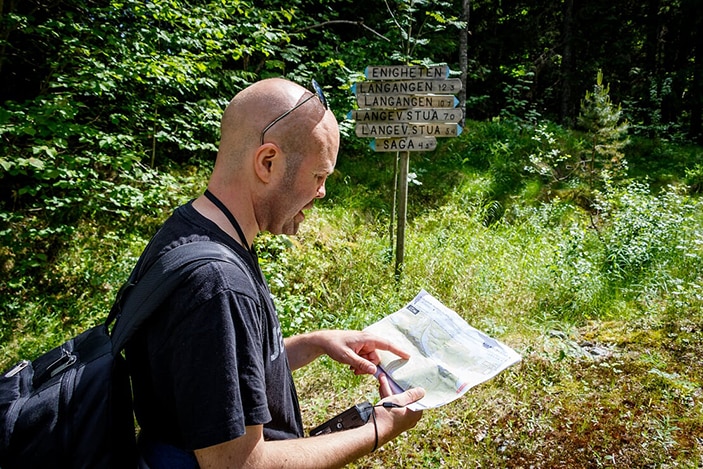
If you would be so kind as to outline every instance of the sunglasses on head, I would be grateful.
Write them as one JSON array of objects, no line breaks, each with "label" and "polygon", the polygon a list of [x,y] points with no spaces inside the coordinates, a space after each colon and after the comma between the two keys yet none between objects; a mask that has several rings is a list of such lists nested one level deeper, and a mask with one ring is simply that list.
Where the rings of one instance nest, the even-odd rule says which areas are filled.
[{"label": "sunglasses on head", "polygon": [[316,80],[312,79],[311,82],[314,93],[293,107],[289,110],[283,113],[277,117],[264,127],[261,133],[261,143],[263,146],[264,140],[264,135],[271,127],[284,118],[311,99],[317,97],[326,109],[330,109],[328,103],[322,89]]}]

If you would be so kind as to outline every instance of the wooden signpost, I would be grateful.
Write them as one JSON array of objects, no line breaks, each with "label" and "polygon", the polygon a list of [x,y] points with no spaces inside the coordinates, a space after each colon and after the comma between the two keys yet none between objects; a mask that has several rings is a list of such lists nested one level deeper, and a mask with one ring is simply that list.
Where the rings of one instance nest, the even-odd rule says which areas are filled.
[{"label": "wooden signpost", "polygon": [[[394,65],[390,66],[370,66],[365,69],[366,81],[359,82],[353,88],[359,109],[350,111],[347,117],[356,121],[355,133],[359,137],[372,139],[370,145],[375,152],[397,152],[396,163],[396,187],[398,195],[396,249],[395,274],[399,278],[404,260],[404,240],[407,211],[408,177],[410,152],[435,150],[437,143],[436,137],[454,137],[460,135],[462,128],[459,124],[463,118],[463,110],[455,108],[459,102],[455,96],[462,88],[461,79],[449,79],[450,69],[446,66],[412,66]],[[394,192],[393,212],[396,213],[396,198]],[[391,223],[391,241],[393,234],[393,227]]]}]

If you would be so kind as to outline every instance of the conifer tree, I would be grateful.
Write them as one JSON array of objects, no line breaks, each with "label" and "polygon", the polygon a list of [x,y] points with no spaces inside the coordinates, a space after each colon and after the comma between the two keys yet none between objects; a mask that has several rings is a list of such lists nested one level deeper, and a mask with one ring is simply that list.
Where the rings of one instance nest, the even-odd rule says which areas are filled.
[{"label": "conifer tree", "polygon": [[628,142],[627,132],[628,124],[626,120],[622,120],[622,110],[620,104],[616,105],[611,101],[609,84],[603,85],[603,72],[599,70],[593,92],[587,92],[581,103],[581,108],[578,123],[587,133],[587,142],[582,154],[581,163],[584,178],[592,190],[601,182],[624,176],[627,169],[627,163],[622,149]]}]

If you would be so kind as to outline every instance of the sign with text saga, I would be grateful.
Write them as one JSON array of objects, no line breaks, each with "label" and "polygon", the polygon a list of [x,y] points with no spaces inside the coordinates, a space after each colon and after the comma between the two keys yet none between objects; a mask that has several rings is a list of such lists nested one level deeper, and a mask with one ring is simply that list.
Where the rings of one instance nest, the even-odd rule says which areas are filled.
[{"label": "sign with text saga", "polygon": [[392,138],[376,138],[371,141],[370,145],[373,150],[377,152],[419,151],[431,151],[435,149],[437,144],[436,138],[432,136],[427,137],[414,137]]},{"label": "sign with text saga", "polygon": [[348,117],[356,122],[355,132],[357,136],[364,138],[372,138],[370,147],[378,152],[405,151],[430,151],[436,148],[436,137],[452,137],[460,135],[463,129],[459,124],[463,118],[463,111],[457,108],[459,101],[454,95],[462,89],[461,79],[449,79],[450,71],[446,65],[424,67],[414,66],[393,65],[391,66],[370,66],[365,69],[366,80],[355,84],[352,88],[359,108],[349,112]]}]

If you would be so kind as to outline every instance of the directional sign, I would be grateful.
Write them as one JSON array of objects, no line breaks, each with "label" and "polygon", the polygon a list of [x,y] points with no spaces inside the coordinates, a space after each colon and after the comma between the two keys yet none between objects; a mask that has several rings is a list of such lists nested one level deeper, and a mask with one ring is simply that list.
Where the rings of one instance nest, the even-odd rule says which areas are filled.
[{"label": "directional sign", "polygon": [[[435,150],[437,143],[436,137],[453,137],[459,135],[462,129],[459,123],[463,117],[461,109],[454,109],[460,101],[453,95],[462,89],[461,79],[449,79],[450,69],[446,66],[432,66],[428,67],[395,65],[391,66],[370,66],[365,69],[366,80],[357,84],[353,89],[359,109],[349,112],[349,118],[356,120],[355,134],[359,137],[373,138],[370,147],[379,152],[396,152],[396,174],[399,189],[397,210],[398,218],[398,227],[396,241],[396,279],[400,275],[404,254],[405,221],[407,214],[408,177],[410,152]],[[395,192],[393,212],[396,213]]]},{"label": "directional sign", "polygon": [[459,92],[462,88],[462,83],[460,79],[456,79],[433,80],[429,79],[423,80],[387,81],[369,81],[357,83],[352,87],[352,91],[356,94],[437,94],[454,94]]},{"label": "directional sign", "polygon": [[463,113],[461,109],[453,108],[440,109],[426,108],[416,108],[414,109],[390,110],[362,109],[350,111],[347,116],[350,119],[354,120],[358,123],[383,122],[433,122],[458,123],[463,117]]},{"label": "directional sign", "polygon": [[365,69],[365,75],[368,80],[406,80],[423,78],[438,79],[443,79],[448,78],[450,71],[448,66],[432,66],[428,67],[395,65],[396,66],[370,66]]},{"label": "directional sign", "polygon": [[394,124],[377,123],[357,124],[355,130],[357,137],[378,137],[389,138],[411,136],[422,136],[451,137],[458,136],[461,132],[462,128],[457,124],[431,123],[398,123]]},{"label": "directional sign", "polygon": [[429,136],[431,137],[414,137],[373,139],[370,143],[370,147],[377,152],[419,151],[431,151],[435,149],[437,145],[437,141],[435,137]]},{"label": "directional sign", "polygon": [[453,108],[457,106],[459,102],[457,98],[452,95],[374,95],[362,94],[357,96],[357,102],[360,108],[394,109],[415,108],[425,107],[426,108]]}]

